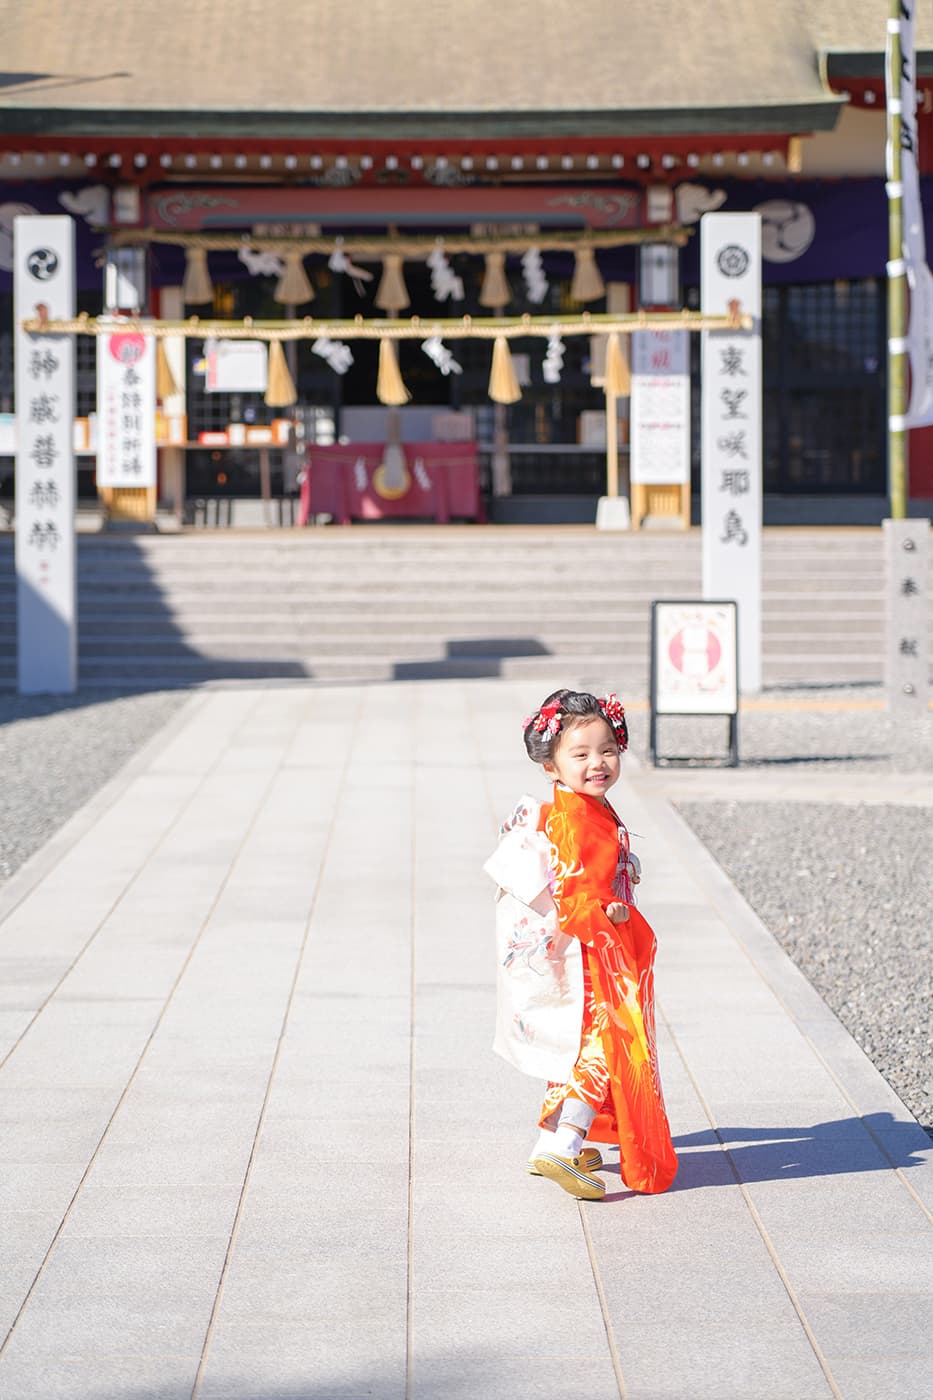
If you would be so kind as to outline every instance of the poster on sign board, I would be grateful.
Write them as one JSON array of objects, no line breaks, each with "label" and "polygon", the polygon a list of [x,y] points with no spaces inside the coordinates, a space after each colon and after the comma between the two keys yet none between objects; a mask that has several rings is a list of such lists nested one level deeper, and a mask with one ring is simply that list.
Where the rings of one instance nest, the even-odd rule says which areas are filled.
[{"label": "poster on sign board", "polygon": [[737,657],[737,607],[733,601],[661,601],[653,604],[652,673],[652,707],[657,714],[723,715],[736,714],[738,690]]}]

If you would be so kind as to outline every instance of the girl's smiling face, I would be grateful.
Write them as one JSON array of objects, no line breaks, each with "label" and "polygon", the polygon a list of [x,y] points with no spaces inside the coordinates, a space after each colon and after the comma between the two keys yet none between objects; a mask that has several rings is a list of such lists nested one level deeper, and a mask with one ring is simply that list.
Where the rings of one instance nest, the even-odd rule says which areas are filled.
[{"label": "girl's smiling face", "polygon": [[551,760],[543,764],[545,773],[553,780],[559,781],[576,793],[590,796],[604,802],[607,791],[617,782],[620,775],[621,760],[618,746],[608,721],[600,716],[591,716],[571,725],[561,732]]}]

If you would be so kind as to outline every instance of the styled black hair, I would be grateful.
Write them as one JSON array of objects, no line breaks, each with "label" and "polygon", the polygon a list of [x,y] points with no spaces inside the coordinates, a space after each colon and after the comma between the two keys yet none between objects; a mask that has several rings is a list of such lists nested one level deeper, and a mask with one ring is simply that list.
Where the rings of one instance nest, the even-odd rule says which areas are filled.
[{"label": "styled black hair", "polygon": [[[623,719],[621,723],[621,734],[608,720],[605,710],[597,697],[589,693],[562,689],[554,692],[545,699],[536,714],[529,718],[524,730],[524,743],[529,757],[538,764],[552,761],[555,750],[563,733],[580,723],[591,718],[601,718],[606,720],[614,737],[622,750],[627,744],[627,728]],[[556,733],[547,728],[541,730],[535,729],[535,722],[548,707],[555,707],[560,713],[560,725]]]}]

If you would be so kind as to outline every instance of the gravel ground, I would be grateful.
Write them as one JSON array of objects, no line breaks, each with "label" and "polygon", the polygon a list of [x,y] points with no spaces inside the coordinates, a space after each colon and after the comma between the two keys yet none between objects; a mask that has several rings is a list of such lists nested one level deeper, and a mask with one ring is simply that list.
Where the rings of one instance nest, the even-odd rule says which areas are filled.
[{"label": "gravel ground", "polygon": [[[746,899],[918,1119],[933,1133],[933,875],[933,811],[905,806],[703,800],[678,802],[679,810]],[[739,729],[740,767],[811,772],[817,798],[821,771],[878,773],[933,770],[933,715],[928,711],[909,728],[892,722],[883,709],[866,707],[883,699],[881,687],[855,686],[767,692],[742,710]],[[725,720],[666,717],[658,734],[661,754],[693,754],[696,765],[724,755],[728,734]],[[633,748],[645,759],[647,748],[647,719],[633,715]]]},{"label": "gravel ground", "polygon": [[[741,710],[739,718],[739,747],[741,767],[801,766],[852,771],[933,771],[933,712],[928,710],[910,726],[892,721],[884,709],[867,707],[883,702],[881,687],[855,686],[810,690],[778,690],[767,692]],[[695,762],[725,757],[728,750],[728,721],[721,717],[688,718],[669,716],[659,718],[658,745],[660,756],[692,755]],[[642,714],[631,715],[632,748],[642,759],[647,760],[648,717]]]},{"label": "gravel ground", "polygon": [[933,869],[933,811],[914,807],[795,803],[715,802],[678,802],[679,810],[752,907],[916,1117],[933,1134]]},{"label": "gravel ground", "polygon": [[0,695],[0,882],[7,879],[31,855],[127,761],[139,747],[175,713],[187,697],[184,690],[126,694],[87,689],[74,697]]}]

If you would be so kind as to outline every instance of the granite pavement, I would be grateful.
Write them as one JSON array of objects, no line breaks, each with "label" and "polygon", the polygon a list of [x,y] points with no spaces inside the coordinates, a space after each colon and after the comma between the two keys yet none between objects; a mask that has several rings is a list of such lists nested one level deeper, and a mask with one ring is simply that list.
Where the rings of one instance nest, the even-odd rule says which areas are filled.
[{"label": "granite pavement", "polygon": [[654,1199],[626,1192],[610,1156],[606,1201],[582,1204],[523,1171],[541,1088],[493,1058],[492,888],[481,870],[499,820],[522,790],[545,791],[519,748],[517,721],[539,698],[540,684],[489,680],[381,686],[253,688],[199,692],[0,889],[0,1397],[4,1400],[470,1400],[520,1395],[595,1400],[922,1400],[933,1372],[933,1145],[911,1114],[673,807],[667,776],[632,763],[615,794],[645,867],[641,904],[661,939],[658,973],[661,1069],[681,1167],[672,1191]]}]

